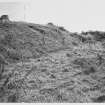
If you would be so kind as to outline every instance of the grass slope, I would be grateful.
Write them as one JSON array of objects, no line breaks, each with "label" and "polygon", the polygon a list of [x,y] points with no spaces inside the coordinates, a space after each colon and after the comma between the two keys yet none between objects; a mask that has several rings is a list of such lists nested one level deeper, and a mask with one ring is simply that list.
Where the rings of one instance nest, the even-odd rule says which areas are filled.
[{"label": "grass slope", "polygon": [[51,23],[44,25],[35,24],[22,22],[14,22],[8,21],[10,22],[0,23],[0,80],[0,102],[71,102],[80,102],[84,103],[89,102],[105,102],[105,65],[104,40],[105,36],[105,32],[93,31],[78,33],[72,33],[68,31],[62,27],[56,26]]}]

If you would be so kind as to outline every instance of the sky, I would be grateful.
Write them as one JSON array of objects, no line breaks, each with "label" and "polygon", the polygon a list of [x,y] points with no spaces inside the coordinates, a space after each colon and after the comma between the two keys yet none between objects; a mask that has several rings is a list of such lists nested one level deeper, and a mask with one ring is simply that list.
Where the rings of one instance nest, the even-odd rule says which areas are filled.
[{"label": "sky", "polygon": [[4,1],[0,2],[0,15],[4,14],[8,14],[11,19],[11,20],[18,21],[24,21],[31,22],[39,24],[46,24],[49,22],[51,22],[59,26],[64,26],[65,28],[66,29],[72,32],[79,32],[83,31],[94,30],[105,31],[105,0],[24,0],[26,1],[18,0],[2,0]]}]

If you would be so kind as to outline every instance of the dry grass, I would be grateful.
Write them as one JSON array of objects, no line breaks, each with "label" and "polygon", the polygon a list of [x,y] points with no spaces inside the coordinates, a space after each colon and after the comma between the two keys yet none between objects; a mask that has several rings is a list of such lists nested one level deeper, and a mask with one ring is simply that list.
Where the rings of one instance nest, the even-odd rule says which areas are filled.
[{"label": "dry grass", "polygon": [[[0,24],[0,54],[4,57],[4,61],[8,62],[8,64],[4,64],[4,70],[1,74],[0,81],[0,102],[68,102],[73,103],[83,102],[81,103],[90,102],[105,102],[105,75],[105,66],[104,68],[105,62],[104,50],[103,41],[101,45],[101,43],[103,36],[104,32],[97,32],[93,33],[89,32],[80,34],[74,33],[74,34],[69,32],[62,27],[58,27],[52,24],[46,25],[47,26],[28,23],[16,22],[12,22],[5,24]],[[98,38],[97,34],[101,35],[100,36],[98,41],[97,37]],[[88,37],[85,37],[86,34]],[[96,38],[92,38],[96,36]],[[89,36],[91,40],[88,38]],[[98,44],[98,49],[97,47],[96,47]]]}]

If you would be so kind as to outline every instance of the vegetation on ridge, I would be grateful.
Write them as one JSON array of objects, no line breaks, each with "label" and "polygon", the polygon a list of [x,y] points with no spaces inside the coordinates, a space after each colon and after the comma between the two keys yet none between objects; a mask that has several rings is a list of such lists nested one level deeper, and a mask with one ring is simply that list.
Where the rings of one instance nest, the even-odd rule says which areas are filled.
[{"label": "vegetation on ridge", "polygon": [[72,33],[68,31],[61,26],[57,26],[52,23],[49,23],[45,25],[34,24],[30,23],[20,22],[13,22],[9,20],[7,15],[0,17],[0,102],[83,102],[105,102],[105,44],[105,32],[97,31],[92,31],[77,33]]}]

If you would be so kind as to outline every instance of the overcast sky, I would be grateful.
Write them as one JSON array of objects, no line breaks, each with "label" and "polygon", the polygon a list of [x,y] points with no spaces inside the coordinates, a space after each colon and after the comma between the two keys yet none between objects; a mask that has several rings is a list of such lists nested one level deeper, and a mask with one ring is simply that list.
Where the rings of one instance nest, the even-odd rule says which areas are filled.
[{"label": "overcast sky", "polygon": [[[15,20],[32,22],[41,24],[45,24],[49,22],[52,22],[57,25],[63,26],[70,31],[75,32],[85,31],[90,30],[96,30],[105,31],[105,0],[27,0],[30,1],[25,3],[23,2],[13,2],[14,0],[8,0],[12,2],[8,2],[2,3],[4,2],[0,2],[0,14],[8,14],[12,20]],[[25,13],[25,17],[24,16]],[[23,19],[25,18],[25,20]]]}]

